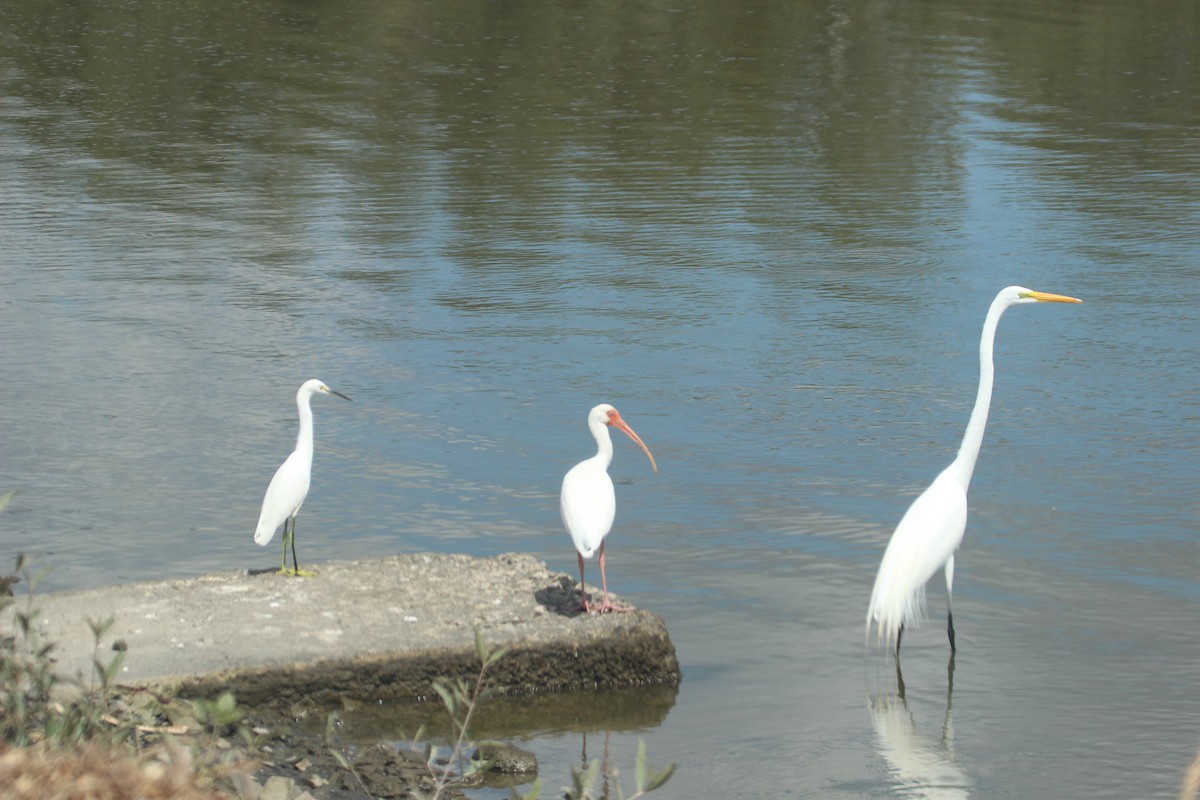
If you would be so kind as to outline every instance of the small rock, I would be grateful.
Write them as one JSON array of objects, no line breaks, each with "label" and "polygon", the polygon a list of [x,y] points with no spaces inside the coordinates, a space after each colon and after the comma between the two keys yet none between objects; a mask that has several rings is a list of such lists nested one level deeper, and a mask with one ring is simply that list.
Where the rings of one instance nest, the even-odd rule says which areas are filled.
[{"label": "small rock", "polygon": [[304,772],[308,770],[312,766],[312,762],[308,758],[303,758],[298,761],[294,765],[297,770]]},{"label": "small rock", "polygon": [[319,775],[314,775],[307,777],[307,782],[313,789],[319,789],[329,784],[329,781]]},{"label": "small rock", "polygon": [[535,754],[511,744],[500,742],[490,742],[479,746],[471,756],[472,761],[487,761],[489,766],[485,769],[489,772],[507,774],[537,774],[537,759]]},{"label": "small rock", "polygon": [[260,800],[262,793],[262,786],[255,780],[251,777],[238,771],[235,771],[230,774],[230,779],[236,792],[236,796],[244,800]]},{"label": "small rock", "polygon": [[297,789],[294,779],[277,776],[271,776],[265,783],[259,796],[259,800],[290,800]]}]

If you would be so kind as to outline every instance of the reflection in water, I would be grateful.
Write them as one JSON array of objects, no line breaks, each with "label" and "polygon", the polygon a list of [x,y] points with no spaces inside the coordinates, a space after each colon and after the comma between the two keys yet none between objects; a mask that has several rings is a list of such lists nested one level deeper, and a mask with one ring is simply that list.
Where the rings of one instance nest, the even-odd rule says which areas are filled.
[{"label": "reflection in water", "polygon": [[[661,725],[676,702],[679,687],[672,685],[651,686],[523,696],[493,696],[478,707],[473,717],[471,734],[476,739],[503,739],[539,735],[603,730],[621,732],[653,729]],[[350,741],[362,743],[385,739],[404,740],[413,731],[424,728],[431,737],[449,737],[453,732],[448,715],[440,702],[401,703],[367,704],[341,711],[343,729],[340,733]],[[310,714],[314,726],[326,718],[323,714]]]},{"label": "reflection in water", "polygon": [[[565,734],[569,742],[577,732],[580,736],[579,763],[569,765],[583,774],[596,759],[598,772],[592,797],[604,798],[621,795],[616,783],[609,777],[610,766],[632,765],[618,747],[617,764],[610,760],[610,735],[651,730],[661,727],[675,703],[680,688],[674,684],[536,695],[490,697],[476,708],[470,727],[470,738],[475,741],[492,739],[509,740],[534,751],[543,764],[545,752],[538,752],[537,739]],[[402,702],[357,704],[348,701],[337,711],[339,740],[363,747],[389,741],[403,748],[433,742],[440,747],[451,742],[456,734],[447,711],[439,701],[415,703]],[[314,714],[311,709],[292,709],[292,715],[301,714],[300,727],[309,734],[322,734],[328,716],[325,710]],[[589,735],[594,748],[600,733],[604,734],[600,752],[589,754]],[[420,739],[413,743],[414,731]]]},{"label": "reflection in water", "polygon": [[947,669],[948,679],[945,712],[941,737],[920,733],[915,716],[908,706],[901,669],[897,663],[898,690],[896,694],[880,694],[869,699],[868,706],[877,738],[879,752],[889,765],[892,779],[900,797],[958,800],[970,797],[970,780],[958,762],[953,743],[954,738],[952,708],[954,658],[951,654]]},{"label": "reflection in water", "polygon": [[[623,488],[622,591],[665,617],[689,683],[651,745],[680,764],[671,797],[780,795],[777,774],[756,767],[768,747],[796,755],[790,794],[819,797],[878,758],[861,729],[862,687],[847,662],[861,619],[842,627],[895,522],[896,501],[957,442],[978,359],[958,333],[975,325],[975,302],[1019,278],[1122,301],[1006,331],[1003,359],[1041,351],[1004,372],[1005,387],[972,520],[975,573],[959,606],[989,638],[970,708],[989,723],[972,734],[971,759],[1026,768],[991,772],[997,794],[1015,797],[1166,797],[1167,771],[1129,768],[1192,741],[1200,722],[1198,655],[1195,502],[1195,439],[1178,432],[1194,419],[1200,288],[1195,0],[1131,3],[801,1],[649,3],[623,14],[597,3],[234,0],[77,3],[0,2],[0,321],[8,383],[21,386],[20,402],[0,402],[0,491],[23,487],[1,517],[3,542],[53,568],[42,589],[188,576],[248,565],[267,454],[296,424],[276,393],[314,374],[339,382],[362,408],[329,422],[313,501],[312,561],[431,551],[485,556],[532,551],[558,570],[574,565],[557,520],[555,494],[577,446],[573,408],[600,393],[638,410],[671,479]],[[624,728],[597,694],[591,707],[528,727],[575,765],[581,731],[613,730],[613,760],[626,767]],[[1113,717],[1132,735],[1091,736]],[[849,789],[855,797],[885,794],[875,784]],[[393,729],[414,733],[394,705]]]},{"label": "reflection in water", "polygon": [[[610,789],[609,748],[609,744],[611,731],[605,728],[604,732],[603,745],[599,766],[599,798],[608,798]],[[588,735],[585,730],[581,735],[581,751],[579,772],[585,773],[591,764],[587,753]]]}]

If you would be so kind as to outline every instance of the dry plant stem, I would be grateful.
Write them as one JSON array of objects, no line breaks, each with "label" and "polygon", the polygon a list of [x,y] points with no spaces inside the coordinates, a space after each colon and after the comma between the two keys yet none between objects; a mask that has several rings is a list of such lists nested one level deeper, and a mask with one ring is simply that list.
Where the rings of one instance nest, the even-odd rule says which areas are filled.
[{"label": "dry plant stem", "polygon": [[438,781],[434,797],[439,797],[444,788],[449,783],[454,756],[458,758],[460,774],[463,770],[462,764],[463,748],[466,739],[468,728],[483,687],[487,664],[486,659],[478,675],[476,684],[467,707],[466,713],[459,728],[459,734],[454,744],[451,756],[447,762]]},{"label": "dry plant stem", "polygon": [[358,773],[351,764],[347,761],[345,765],[348,770],[363,793],[368,800],[374,800],[373,796],[370,794]]}]

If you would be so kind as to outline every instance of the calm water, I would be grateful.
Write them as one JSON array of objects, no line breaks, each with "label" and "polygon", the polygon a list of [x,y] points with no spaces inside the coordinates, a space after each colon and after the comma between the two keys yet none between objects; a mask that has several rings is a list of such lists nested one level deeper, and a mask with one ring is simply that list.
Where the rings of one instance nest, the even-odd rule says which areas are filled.
[{"label": "calm water", "polygon": [[[250,540],[264,487],[295,438],[294,389],[317,376],[356,400],[318,403],[316,476],[297,534],[304,562],[436,549],[483,555],[526,550],[571,573],[576,559],[556,514],[560,475],[592,450],[583,417],[594,402],[613,401],[656,454],[659,475],[629,442],[617,442],[618,523],[608,547],[613,588],[665,617],[685,670],[679,693],[640,715],[603,694],[572,722],[535,723],[531,738],[551,790],[586,753],[631,770],[638,738],[679,772],[660,797],[1172,798],[1200,736],[1197,364],[1200,348],[1200,19],[1191,0],[1146,3],[944,0],[930,2],[422,3],[403,0],[48,3],[12,0],[0,7],[0,313],[5,388],[0,406],[0,490],[21,489],[0,518],[6,560],[22,550],[53,567],[46,588],[77,587],[273,564]],[[978,332],[992,295],[1011,282],[1085,298],[1085,305],[1020,307],[1007,313],[998,334],[996,391],[955,584],[959,644],[951,694],[941,622],[907,635],[903,702],[890,664],[863,649],[863,613],[883,546],[908,503],[953,456],[975,394]],[[936,582],[929,603],[940,621],[944,593]]]}]

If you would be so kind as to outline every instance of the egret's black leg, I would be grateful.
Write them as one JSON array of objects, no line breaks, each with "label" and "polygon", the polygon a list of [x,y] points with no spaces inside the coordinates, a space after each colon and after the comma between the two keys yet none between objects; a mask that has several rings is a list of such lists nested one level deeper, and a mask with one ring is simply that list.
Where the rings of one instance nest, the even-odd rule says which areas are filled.
[{"label": "egret's black leg", "polygon": [[947,629],[949,641],[952,653],[956,651],[955,635],[952,614],[952,596],[954,572],[954,557],[952,554],[945,563],[944,572],[946,582],[947,598]]},{"label": "egret's black leg", "polygon": [[897,687],[897,694],[900,700],[904,701],[906,689],[904,680],[902,675],[901,666],[899,661],[897,658],[896,665]]},{"label": "egret's black leg", "polygon": [[899,657],[902,637],[904,632],[904,625],[902,624],[899,629],[897,636],[896,646],[895,651],[895,656],[898,663]]}]

